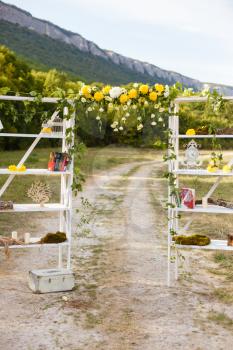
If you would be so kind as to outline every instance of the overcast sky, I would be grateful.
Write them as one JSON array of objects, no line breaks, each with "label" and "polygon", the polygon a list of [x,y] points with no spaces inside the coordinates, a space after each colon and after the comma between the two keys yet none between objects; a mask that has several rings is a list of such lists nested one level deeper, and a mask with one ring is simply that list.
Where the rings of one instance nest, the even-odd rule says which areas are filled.
[{"label": "overcast sky", "polygon": [[213,82],[233,85],[233,47],[232,43],[233,25],[233,0],[106,0],[6,0],[5,2],[13,4],[30,12],[34,16],[48,20],[64,28],[80,34],[86,38],[93,41],[101,47],[112,50],[127,56],[152,63],[162,68],[169,69],[206,82]]}]

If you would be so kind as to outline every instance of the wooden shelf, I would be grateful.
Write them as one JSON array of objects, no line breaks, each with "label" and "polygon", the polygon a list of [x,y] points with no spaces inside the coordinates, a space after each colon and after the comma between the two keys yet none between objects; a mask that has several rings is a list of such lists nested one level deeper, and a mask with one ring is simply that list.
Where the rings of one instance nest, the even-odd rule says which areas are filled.
[{"label": "wooden shelf", "polygon": [[226,240],[211,240],[211,242],[210,244],[206,246],[188,245],[175,244],[171,244],[171,246],[181,249],[196,249],[213,250],[226,250],[233,251],[233,246],[228,246]]},{"label": "wooden shelf", "polygon": [[25,171],[10,171],[9,169],[5,168],[4,169],[0,169],[0,175],[41,175],[52,176],[65,175],[69,175],[71,174],[70,171],[50,171],[46,169],[28,169]]},{"label": "wooden shelf", "polygon": [[63,138],[63,134],[56,134],[50,133],[52,134],[47,133],[33,134],[29,134],[11,133],[1,133],[0,131],[0,137],[13,137],[30,138],[37,138],[38,136],[42,138],[55,139],[61,139]]},{"label": "wooden shelf", "polygon": [[233,172],[225,172],[221,170],[219,170],[215,172],[209,172],[208,170],[204,169],[178,169],[180,170],[175,170],[174,173],[178,175],[182,175],[201,176],[233,176]]},{"label": "wooden shelf", "polygon": [[[33,243],[22,245],[11,245],[10,244],[9,249],[20,249],[33,248],[37,248],[52,247],[65,246],[69,245],[69,242],[67,241],[60,243],[43,244],[36,244],[38,243],[32,244]],[[0,249],[4,249],[4,247],[2,246],[0,246]]]},{"label": "wooden shelf", "polygon": [[232,138],[233,140],[233,134],[231,135],[192,135],[180,134],[179,133],[178,138],[183,139],[188,138],[186,139],[199,138],[224,138],[222,139],[227,138]]},{"label": "wooden shelf", "polygon": [[61,203],[49,203],[42,206],[41,206],[38,204],[14,204],[14,208],[9,210],[0,210],[0,213],[5,213],[24,212],[57,212],[69,210],[70,208],[60,204]]},{"label": "wooden shelf", "polygon": [[175,210],[179,212],[196,213],[204,213],[223,214],[233,214],[233,209],[227,208],[221,206],[213,205],[208,205],[208,207],[204,209],[202,205],[196,205],[194,209],[190,209],[185,207],[184,206],[175,208]]}]

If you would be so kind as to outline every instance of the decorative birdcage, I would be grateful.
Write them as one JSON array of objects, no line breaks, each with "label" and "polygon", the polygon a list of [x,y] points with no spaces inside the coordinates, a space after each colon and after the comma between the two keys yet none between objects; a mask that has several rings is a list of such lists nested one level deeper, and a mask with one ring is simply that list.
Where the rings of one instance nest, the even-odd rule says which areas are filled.
[{"label": "decorative birdcage", "polygon": [[58,112],[56,111],[52,116],[50,120],[47,121],[42,124],[42,132],[47,133],[51,133],[57,135],[62,135],[63,131],[63,121],[59,116]]},{"label": "decorative birdcage", "polygon": [[63,121],[59,116],[55,116],[55,118],[53,119],[51,119],[51,126],[50,126],[52,130],[52,133],[58,134],[62,134],[63,130]]}]

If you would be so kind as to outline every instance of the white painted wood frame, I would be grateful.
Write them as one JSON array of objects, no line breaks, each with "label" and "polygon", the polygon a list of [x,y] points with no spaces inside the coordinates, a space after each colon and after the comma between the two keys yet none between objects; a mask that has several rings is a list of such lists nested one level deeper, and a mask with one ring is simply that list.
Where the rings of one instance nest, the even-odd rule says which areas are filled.
[{"label": "white painted wood frame", "polygon": [[[63,247],[67,249],[66,254],[66,262],[67,268],[71,268],[71,256],[72,234],[72,189],[74,165],[74,157],[72,157],[68,172],[52,172],[45,169],[28,169],[24,172],[15,172],[13,173],[7,169],[0,169],[0,175],[10,175],[0,190],[0,198],[8,187],[15,176],[39,175],[48,176],[60,176],[61,189],[60,192],[60,199],[59,203],[48,203],[43,206],[35,204],[14,204],[14,210],[1,210],[0,213],[31,212],[57,212],[59,216],[58,221],[59,230],[65,232],[67,236],[67,241],[60,244],[30,244],[9,246],[10,249],[29,248],[39,248],[54,247],[58,248],[58,267],[63,268]],[[71,119],[66,119],[67,112],[67,108],[64,108],[63,115],[63,131],[62,135],[50,135],[41,132],[37,134],[32,134],[0,133],[0,137],[29,137],[35,139],[20,161],[18,165],[19,166],[23,164],[41,139],[46,138],[56,138],[62,140],[62,152],[67,152],[69,147],[66,141],[66,129],[75,126],[75,111],[73,101],[69,99],[70,106],[74,112],[73,113]],[[33,101],[34,97],[14,96],[7,96],[0,96],[0,100],[9,102],[12,101]],[[55,104],[60,100],[56,98],[43,98],[41,102],[48,103],[53,103]],[[71,147],[74,143],[74,135],[73,133]]]},{"label": "white painted wood frame", "polygon": [[[211,240],[211,243],[207,246],[188,246],[175,244],[172,240],[172,234],[173,230],[178,234],[188,230],[192,220],[192,216],[184,227],[179,230],[178,222],[179,222],[178,216],[180,212],[190,213],[223,214],[233,214],[233,209],[212,205],[208,205],[208,207],[204,207],[201,205],[196,205],[194,209],[190,209],[183,207],[178,207],[175,198],[172,198],[171,193],[171,189],[168,185],[168,202],[172,204],[175,207],[168,207],[168,238],[167,281],[169,287],[171,284],[171,271],[174,270],[175,279],[178,279],[179,256],[178,251],[180,249],[193,249],[216,250],[222,250],[233,251],[233,247],[228,246],[226,240]],[[179,176],[216,176],[216,181],[208,192],[206,196],[209,197],[217,187],[223,177],[233,176],[233,172],[225,172],[220,170],[213,173],[209,172],[205,169],[179,169],[179,139],[191,139],[198,138],[202,139],[215,137],[221,139],[233,139],[233,135],[189,135],[179,134],[179,118],[178,113],[180,104],[187,103],[203,102],[204,103],[208,101],[208,97],[184,97],[175,99],[174,104],[174,114],[169,116],[169,128],[171,132],[169,143],[173,148],[177,159],[172,159],[168,161],[168,171],[173,173],[175,175],[176,179],[175,183],[178,188],[179,184]],[[223,99],[227,101],[233,101],[233,96],[224,96]],[[168,156],[172,151],[168,149]],[[227,164],[232,165],[233,161],[231,161]],[[172,265],[174,265],[174,269],[171,269]]]}]

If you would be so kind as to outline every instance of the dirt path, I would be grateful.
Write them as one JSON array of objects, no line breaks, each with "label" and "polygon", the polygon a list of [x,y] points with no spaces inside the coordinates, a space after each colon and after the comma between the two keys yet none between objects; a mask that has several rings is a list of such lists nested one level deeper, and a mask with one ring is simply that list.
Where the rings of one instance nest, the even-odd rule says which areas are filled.
[{"label": "dirt path", "polygon": [[[232,349],[232,324],[219,325],[208,319],[211,311],[225,312],[232,318],[233,308],[218,303],[212,296],[212,286],[220,281],[209,275],[205,268],[209,253],[203,254],[196,252],[187,255],[186,264],[191,275],[186,275],[178,282],[173,282],[172,288],[166,288],[166,214],[161,207],[161,202],[164,198],[165,181],[156,176],[162,166],[160,161],[135,163],[121,166],[100,175],[90,178],[82,195],[92,203],[92,208],[88,208],[91,220],[89,224],[78,228],[78,237],[74,238],[73,263],[77,286],[74,292],[42,295],[33,295],[27,288],[26,276],[29,268],[53,266],[56,256],[53,250],[45,251],[15,252],[10,260],[6,261],[1,254],[0,285],[1,296],[0,307],[0,350],[57,350],[61,349],[68,350],[129,350],[133,349],[142,350],[178,349],[187,350],[209,350]],[[55,219],[51,218],[49,225],[46,221],[40,224],[49,229],[53,226]],[[76,226],[82,212],[75,216]],[[80,208],[80,201],[75,201],[74,206]],[[64,300],[65,295],[69,300]]]}]

